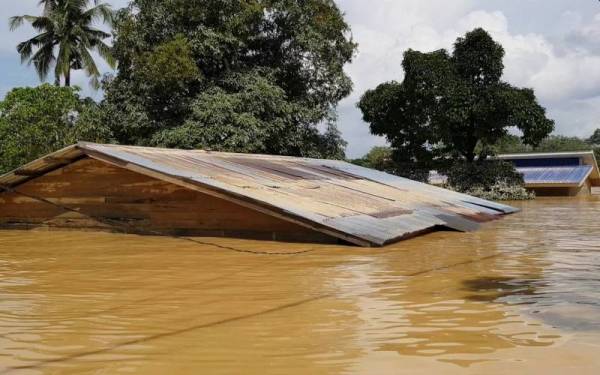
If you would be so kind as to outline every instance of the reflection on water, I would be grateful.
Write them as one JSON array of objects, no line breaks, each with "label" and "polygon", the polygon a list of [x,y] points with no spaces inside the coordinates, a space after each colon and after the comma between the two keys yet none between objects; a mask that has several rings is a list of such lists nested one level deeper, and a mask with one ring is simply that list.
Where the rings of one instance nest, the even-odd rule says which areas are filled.
[{"label": "reflection on water", "polygon": [[[476,233],[438,232],[380,249],[209,239],[218,246],[204,245],[178,239],[95,233],[0,231],[0,374],[166,374],[229,373],[260,374],[355,374],[502,373],[562,373],[567,369],[593,374],[600,365],[600,199],[585,200],[556,199],[522,203],[523,212],[488,225]],[[257,255],[246,251],[271,252],[278,255]]]}]

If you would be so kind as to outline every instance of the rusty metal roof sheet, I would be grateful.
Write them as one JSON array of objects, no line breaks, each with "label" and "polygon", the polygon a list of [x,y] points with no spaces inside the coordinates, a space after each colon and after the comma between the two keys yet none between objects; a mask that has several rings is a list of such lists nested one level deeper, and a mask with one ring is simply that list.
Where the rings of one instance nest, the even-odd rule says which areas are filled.
[{"label": "rusty metal roof sheet", "polygon": [[478,223],[491,220],[501,215],[518,211],[512,207],[462,194],[340,161],[278,156],[212,152],[197,150],[180,150],[86,143],[81,142],[24,166],[0,178],[0,185],[15,186],[38,174],[46,172],[86,156],[228,200],[362,246],[381,246],[435,227],[443,226],[462,231],[477,229]]}]

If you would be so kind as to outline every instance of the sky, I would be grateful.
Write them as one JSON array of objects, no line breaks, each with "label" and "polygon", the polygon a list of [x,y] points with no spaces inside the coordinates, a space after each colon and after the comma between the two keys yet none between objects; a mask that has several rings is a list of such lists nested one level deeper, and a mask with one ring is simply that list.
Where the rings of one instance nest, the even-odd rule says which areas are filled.
[{"label": "sky", "polygon": [[[358,52],[346,69],[354,83],[354,92],[338,105],[339,126],[348,144],[347,153],[348,157],[360,157],[376,145],[385,145],[385,139],[370,135],[368,124],[363,122],[356,104],[363,92],[387,81],[404,79],[401,64],[403,52],[410,48],[424,52],[445,48],[450,50],[456,38],[477,27],[484,27],[506,50],[504,80],[516,86],[533,88],[541,104],[547,108],[549,117],[556,121],[556,134],[587,137],[600,125],[600,2],[596,0],[351,0],[336,0],[352,30],[352,37],[358,44]],[[13,87],[38,85],[39,81],[32,66],[22,65],[15,49],[16,44],[32,35],[33,31],[26,27],[10,33],[7,20],[0,24],[0,98]],[[37,0],[1,0],[5,15],[38,14]],[[92,91],[87,84],[88,80],[82,73],[76,73],[72,81],[83,88],[83,94],[99,99],[102,93]],[[117,9],[127,4],[127,0],[104,0]],[[104,72],[109,70],[106,65],[101,65]]]}]

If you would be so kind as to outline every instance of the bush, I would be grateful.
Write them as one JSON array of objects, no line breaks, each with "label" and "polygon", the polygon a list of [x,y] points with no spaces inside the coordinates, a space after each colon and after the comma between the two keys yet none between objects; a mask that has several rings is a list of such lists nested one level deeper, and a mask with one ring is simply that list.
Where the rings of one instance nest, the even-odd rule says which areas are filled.
[{"label": "bush", "polygon": [[491,186],[489,190],[485,190],[480,187],[476,187],[465,191],[463,193],[488,200],[527,200],[535,198],[535,194],[529,191],[522,186],[514,185],[508,185],[504,183],[498,183]]},{"label": "bush", "polygon": [[530,199],[534,198],[534,194],[527,191],[524,187],[523,176],[517,172],[512,164],[504,161],[496,160],[488,160],[471,163],[465,162],[458,162],[452,165],[447,173],[449,187],[454,190],[486,199],[501,200],[517,200]]},{"label": "bush", "polygon": [[429,175],[429,168],[424,168],[419,164],[412,161],[408,162],[399,162],[395,160],[393,151],[390,147],[380,146],[375,146],[365,156],[359,159],[350,160],[351,163],[368,168],[374,169],[399,176],[423,182],[427,182]]}]

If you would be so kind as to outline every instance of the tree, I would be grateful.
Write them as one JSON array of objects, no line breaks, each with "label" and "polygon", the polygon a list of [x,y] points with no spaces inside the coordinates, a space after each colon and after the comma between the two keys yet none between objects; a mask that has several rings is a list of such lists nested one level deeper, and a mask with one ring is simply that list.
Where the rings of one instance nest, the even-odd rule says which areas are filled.
[{"label": "tree", "polygon": [[[106,98],[102,105],[105,117],[120,142],[131,144],[322,157],[343,157],[344,143],[335,126],[335,108],[338,102],[350,93],[352,84],[342,67],[351,60],[356,47],[349,36],[349,28],[333,0],[171,0],[134,0],[127,9],[120,11],[115,22],[115,55],[119,63],[118,74],[105,82]],[[326,125],[327,131],[319,132],[319,125]]]},{"label": "tree", "polygon": [[15,88],[7,94],[4,100],[0,102],[0,174],[13,169],[27,162],[81,140],[97,142],[105,142],[111,139],[110,130],[97,121],[98,117],[97,104],[90,99],[80,99],[77,88],[60,87],[44,84],[34,88]]},{"label": "tree", "polygon": [[596,129],[593,133],[587,140],[588,143],[592,145],[595,145],[600,146],[600,128],[598,129]]},{"label": "tree", "polygon": [[533,90],[514,87],[502,80],[504,50],[485,30],[478,28],[457,39],[452,56],[445,50],[426,53],[410,50],[406,52],[402,63],[405,73],[403,82],[387,82],[365,93],[358,104],[373,134],[386,136],[393,149],[394,160],[416,168],[435,169],[440,162],[448,160],[465,160],[470,163],[477,159],[483,160],[492,151],[491,147],[513,127],[523,132],[522,141],[527,144],[536,145],[553,130],[554,122],[546,117],[545,109],[537,103]]},{"label": "tree", "polygon": [[592,149],[592,145],[583,139],[576,137],[570,137],[559,135],[551,135],[540,141],[538,145],[534,147],[523,143],[519,136],[512,135],[508,135],[501,138],[493,147],[496,153],[500,154],[505,153],[543,152],[557,152],[580,151],[588,151]]},{"label": "tree", "polygon": [[23,15],[10,18],[10,28],[13,32],[25,22],[29,23],[39,34],[30,39],[19,44],[17,48],[23,62],[33,63],[41,80],[45,80],[54,65],[55,85],[60,85],[61,77],[64,77],[65,86],[71,86],[71,71],[83,69],[91,79],[91,83],[94,88],[99,87],[100,72],[91,54],[92,50],[96,52],[112,67],[116,66],[112,55],[111,48],[103,41],[111,35],[94,27],[94,23],[99,20],[109,24],[112,22],[112,12],[110,5],[93,0],[93,5],[89,7],[90,0],[42,0],[43,12],[42,16]]},{"label": "tree", "polygon": [[390,147],[384,146],[375,146],[364,156],[362,158],[351,160],[352,163],[358,165],[369,168],[376,169],[382,171],[389,171],[390,168],[393,167],[392,155],[392,151]]}]

